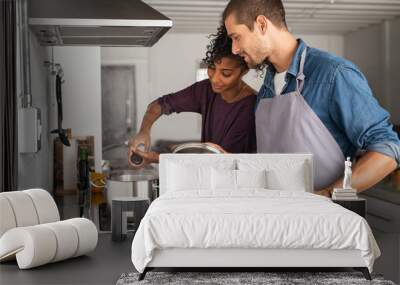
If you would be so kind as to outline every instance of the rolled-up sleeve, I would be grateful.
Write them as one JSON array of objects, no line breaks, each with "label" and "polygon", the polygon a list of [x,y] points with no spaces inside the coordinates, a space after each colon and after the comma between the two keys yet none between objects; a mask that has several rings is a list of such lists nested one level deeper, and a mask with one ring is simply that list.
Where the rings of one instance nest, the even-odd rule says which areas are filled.
[{"label": "rolled-up sleeve", "polygon": [[400,165],[400,141],[398,136],[389,120],[390,116],[388,112],[382,108],[374,97],[365,77],[362,74],[355,66],[341,65],[336,69],[331,86],[331,94],[330,115],[337,125],[341,129],[356,148],[369,151],[376,151],[396,159],[398,165]]},{"label": "rolled-up sleeve", "polygon": [[161,106],[163,114],[168,115],[172,113],[189,112],[201,113],[202,109],[202,98],[206,93],[204,89],[205,88],[203,80],[194,84],[180,91],[171,94],[165,95],[157,99],[157,101]]}]

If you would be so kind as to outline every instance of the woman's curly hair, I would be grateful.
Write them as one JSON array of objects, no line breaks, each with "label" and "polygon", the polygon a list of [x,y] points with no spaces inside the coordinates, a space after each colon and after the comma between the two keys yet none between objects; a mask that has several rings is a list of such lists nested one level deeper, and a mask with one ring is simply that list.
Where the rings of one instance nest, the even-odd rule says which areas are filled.
[{"label": "woman's curly hair", "polygon": [[212,34],[207,38],[211,39],[210,43],[207,47],[206,57],[201,61],[205,64],[210,67],[215,65],[215,62],[220,60],[225,57],[233,58],[237,60],[241,69],[246,71],[248,68],[247,64],[241,56],[232,53],[232,40],[228,36],[227,31],[225,25],[221,24],[218,28],[216,34]]}]

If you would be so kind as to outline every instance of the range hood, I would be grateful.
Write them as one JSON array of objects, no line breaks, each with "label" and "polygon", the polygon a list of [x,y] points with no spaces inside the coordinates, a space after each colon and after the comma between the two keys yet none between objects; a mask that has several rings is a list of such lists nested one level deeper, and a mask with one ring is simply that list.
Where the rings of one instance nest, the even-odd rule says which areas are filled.
[{"label": "range hood", "polygon": [[66,45],[71,46],[80,45],[103,46],[151,46],[172,27],[172,21],[161,13],[139,0],[30,0],[28,5],[29,13],[29,25],[31,29],[36,35],[41,45],[48,46],[62,46]]}]

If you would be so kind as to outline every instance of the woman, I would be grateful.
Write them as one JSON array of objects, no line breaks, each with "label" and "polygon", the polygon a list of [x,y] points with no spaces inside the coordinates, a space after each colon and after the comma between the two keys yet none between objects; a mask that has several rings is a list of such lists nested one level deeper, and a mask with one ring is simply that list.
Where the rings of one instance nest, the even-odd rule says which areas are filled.
[{"label": "woman", "polygon": [[[216,34],[211,36],[212,40],[207,47],[206,57],[202,60],[208,67],[208,79],[196,83],[182,90],[172,94],[163,96],[149,104],[139,132],[130,142],[129,157],[136,153],[142,157],[146,163],[157,162],[159,154],[154,152],[146,152],[150,146],[150,131],[153,124],[162,114],[168,115],[175,112],[194,112],[202,114],[202,131],[201,142],[207,142],[218,145],[227,152],[236,153],[249,153],[256,152],[256,146],[254,112],[254,108],[256,100],[256,92],[241,79],[248,71],[247,65],[241,57],[230,52],[232,43],[228,36],[224,26],[220,26]],[[144,146],[141,150],[140,145]]]}]

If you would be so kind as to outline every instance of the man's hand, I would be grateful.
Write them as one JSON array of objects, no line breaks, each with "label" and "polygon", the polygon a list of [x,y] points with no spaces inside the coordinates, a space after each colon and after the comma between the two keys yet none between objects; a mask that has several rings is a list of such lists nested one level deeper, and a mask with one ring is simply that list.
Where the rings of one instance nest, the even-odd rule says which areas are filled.
[{"label": "man's hand", "polygon": [[325,189],[318,191],[314,192],[314,193],[322,196],[327,196],[325,197],[331,198],[331,190],[329,189]]},{"label": "man's hand", "polygon": [[[383,154],[376,152],[367,152],[353,165],[352,170],[352,180],[351,184],[352,188],[356,189],[358,193],[368,189],[373,186],[380,181],[394,170],[396,169],[397,165],[396,161],[392,158]],[[332,193],[334,188],[342,188],[343,184],[343,176],[331,185],[319,191],[313,192],[316,194],[323,195],[328,197]]]}]

